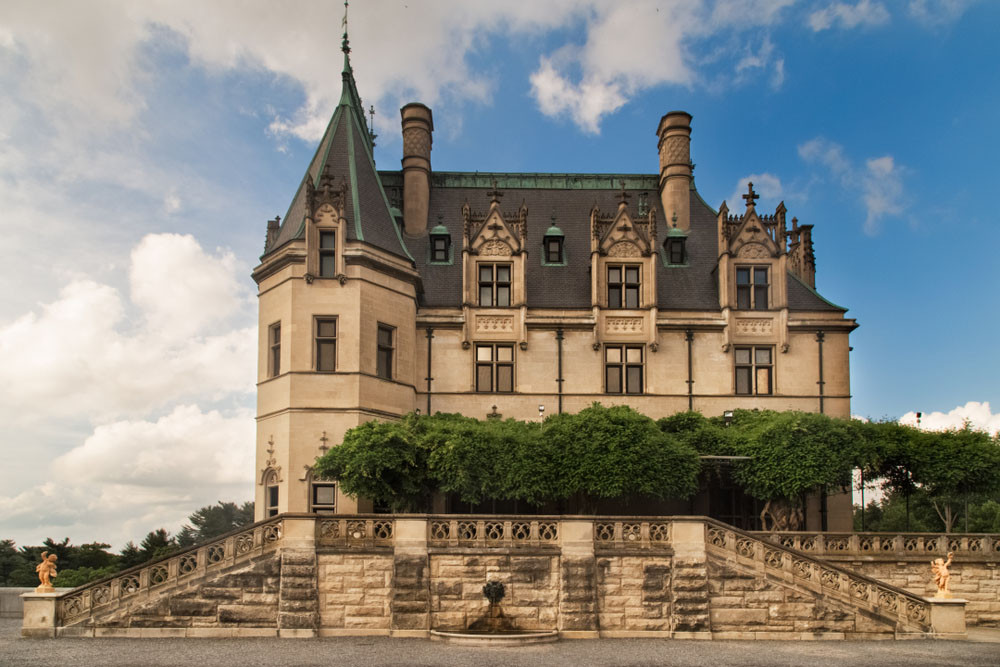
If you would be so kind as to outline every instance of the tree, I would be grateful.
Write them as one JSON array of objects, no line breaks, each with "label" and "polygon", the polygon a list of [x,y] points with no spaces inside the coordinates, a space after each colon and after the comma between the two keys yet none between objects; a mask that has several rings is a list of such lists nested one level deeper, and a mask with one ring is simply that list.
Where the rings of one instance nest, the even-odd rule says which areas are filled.
[{"label": "tree", "polygon": [[322,478],[339,480],[342,490],[349,495],[366,497],[389,506],[395,511],[426,511],[429,507],[431,489],[428,476],[427,452],[415,442],[411,428],[415,416],[410,416],[403,423],[367,422],[351,429],[345,434],[342,444],[331,449],[316,461],[314,472]]},{"label": "tree", "polygon": [[176,537],[176,544],[183,547],[195,544],[229,532],[235,529],[253,522],[253,501],[246,502],[239,506],[232,502],[219,501],[215,505],[211,505],[200,508],[190,515],[188,519],[190,523],[183,526]]},{"label": "tree", "polygon": [[177,549],[177,545],[175,541],[164,528],[160,528],[153,531],[150,531],[140,544],[141,562],[151,560],[158,559],[168,555]]},{"label": "tree", "polygon": [[121,550],[119,554],[119,563],[123,570],[140,564],[146,560],[142,550],[130,540]]},{"label": "tree", "polygon": [[0,586],[10,586],[17,585],[11,582],[11,578],[14,572],[19,568],[23,568],[26,564],[23,557],[16,548],[13,540],[5,539],[0,542]]},{"label": "tree", "polygon": [[795,529],[801,525],[804,517],[804,496],[811,492],[824,492],[831,487],[850,488],[852,471],[857,457],[855,445],[860,438],[859,423],[813,413],[736,410],[732,424],[737,433],[733,441],[735,453],[751,457],[735,464],[735,477],[749,494],[766,502],[761,514],[762,527],[767,531],[767,516],[771,516],[771,530]]}]

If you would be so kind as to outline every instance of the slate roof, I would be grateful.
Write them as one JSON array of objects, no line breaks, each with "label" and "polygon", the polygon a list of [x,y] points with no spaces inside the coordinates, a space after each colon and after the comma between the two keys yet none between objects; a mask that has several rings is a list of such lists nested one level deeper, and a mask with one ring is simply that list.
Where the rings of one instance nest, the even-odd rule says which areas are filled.
[{"label": "slate roof", "polygon": [[291,240],[304,238],[306,210],[306,181],[311,180],[317,187],[324,169],[328,169],[338,185],[342,178],[347,187],[348,199],[345,209],[348,222],[346,236],[348,240],[365,242],[406,259],[412,259],[402,239],[399,227],[395,222],[375,167],[373,152],[373,140],[365,124],[363,107],[358,93],[346,50],[341,98],[314,156],[309,165],[276,236],[265,249],[265,256]]}]

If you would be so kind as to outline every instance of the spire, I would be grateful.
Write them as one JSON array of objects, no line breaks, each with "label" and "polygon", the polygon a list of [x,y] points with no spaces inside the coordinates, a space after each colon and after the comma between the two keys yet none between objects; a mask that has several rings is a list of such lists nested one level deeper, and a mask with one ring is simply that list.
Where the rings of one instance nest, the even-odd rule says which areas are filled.
[{"label": "spire", "polygon": [[343,73],[347,74],[351,73],[351,68],[349,58],[350,50],[348,32],[348,1],[345,0],[344,5],[345,9],[342,21],[343,34],[342,41],[342,51],[344,54],[344,62]]}]

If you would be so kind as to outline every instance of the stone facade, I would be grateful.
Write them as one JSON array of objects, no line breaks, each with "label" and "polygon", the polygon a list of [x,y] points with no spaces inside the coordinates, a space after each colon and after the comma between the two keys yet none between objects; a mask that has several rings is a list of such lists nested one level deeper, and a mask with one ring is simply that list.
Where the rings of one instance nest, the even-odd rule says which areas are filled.
[{"label": "stone facade", "polygon": [[[343,96],[284,219],[269,221],[265,251],[253,274],[259,290],[258,394],[255,478],[257,519],[283,512],[313,512],[311,465],[351,428],[371,419],[396,419],[409,412],[457,412],[481,418],[495,410],[507,418],[527,419],[585,408],[593,402],[627,404],[655,419],[691,408],[713,416],[736,408],[817,411],[841,417],[850,416],[849,335],[857,323],[817,294],[811,226],[787,220],[783,203],[772,213],[758,212],[752,187],[743,211],[731,213],[724,201],[716,211],[700,197],[691,174],[691,115],[672,111],[659,121],[648,174],[500,174],[434,172],[431,167],[433,119],[429,108],[415,103],[402,108],[403,158],[401,171],[376,171],[370,134],[349,63],[345,64]],[[321,509],[344,514],[374,511],[370,501],[337,492]],[[850,529],[850,495],[829,498],[826,528]],[[806,529],[822,525],[819,512],[810,512]],[[451,511],[442,497],[434,511]],[[651,505],[646,513],[676,512]]]},{"label": "stone facade", "polygon": [[[556,631],[565,638],[646,636],[688,638],[854,638],[955,635],[964,633],[963,603],[950,604],[947,631],[936,627],[942,605],[880,581],[706,519],[684,517],[589,519],[577,517],[522,518],[489,516],[470,521],[441,517],[347,517],[337,520],[352,530],[334,535],[328,520],[309,515],[283,515],[265,524],[277,538],[225,561],[227,549],[240,543],[241,534],[223,541],[221,560],[185,574],[179,566],[189,555],[207,554],[218,545],[210,544],[60,595],[27,599],[24,632],[28,636],[247,636],[385,635],[427,637],[431,630],[461,631],[479,627],[489,610],[482,588],[489,581],[501,581],[507,589],[499,610],[509,626],[522,631]],[[117,600],[106,600],[104,591],[118,591]],[[263,532],[259,525],[243,534],[253,536]],[[165,566],[164,579],[154,576]]]}]

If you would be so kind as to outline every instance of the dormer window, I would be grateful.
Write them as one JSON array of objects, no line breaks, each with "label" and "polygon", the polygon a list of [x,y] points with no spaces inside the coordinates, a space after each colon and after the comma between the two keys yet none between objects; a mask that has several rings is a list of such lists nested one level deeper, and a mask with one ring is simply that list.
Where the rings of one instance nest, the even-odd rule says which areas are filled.
[{"label": "dormer window", "polygon": [[553,224],[547,230],[543,238],[543,265],[565,265],[564,235],[560,228],[555,224],[555,216],[553,215],[552,220]]},{"label": "dormer window", "polygon": [[319,273],[320,277],[334,277],[336,274],[336,231],[319,231]]},{"label": "dormer window", "polygon": [[667,238],[666,245],[667,260],[669,265],[682,265],[686,263],[686,239],[683,237],[676,237],[672,238]]},{"label": "dormer window", "polygon": [[451,264],[451,241],[450,234],[445,226],[439,220],[439,224],[430,231],[429,238],[430,242],[429,244],[430,262],[436,264]]}]

